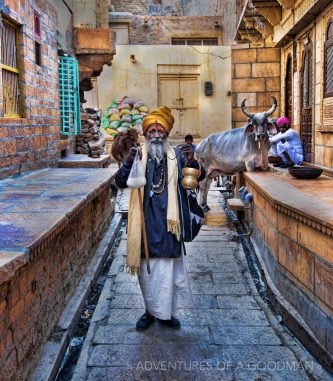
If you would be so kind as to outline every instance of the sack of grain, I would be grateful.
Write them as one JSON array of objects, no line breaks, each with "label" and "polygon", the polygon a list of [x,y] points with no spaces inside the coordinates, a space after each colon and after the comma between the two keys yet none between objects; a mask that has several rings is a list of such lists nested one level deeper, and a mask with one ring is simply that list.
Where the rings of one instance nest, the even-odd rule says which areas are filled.
[{"label": "sack of grain", "polygon": [[118,132],[118,131],[114,129],[109,128],[105,130],[108,134],[112,135],[116,135]]},{"label": "sack of grain", "polygon": [[131,115],[125,114],[123,116],[122,114],[121,120],[127,122],[131,122],[132,120]]},{"label": "sack of grain", "polygon": [[118,109],[121,110],[126,109],[130,110],[131,108],[129,104],[125,102],[123,102],[119,104]]},{"label": "sack of grain", "polygon": [[113,121],[119,121],[121,120],[121,116],[120,118],[119,114],[111,114],[110,119],[111,123]]},{"label": "sack of grain", "polygon": [[139,119],[143,120],[142,119],[142,115],[140,114],[138,115],[132,115],[132,120],[135,121]]},{"label": "sack of grain", "polygon": [[147,113],[148,111],[148,107],[144,106],[143,104],[142,106],[138,107],[138,109],[140,112],[144,112]]},{"label": "sack of grain", "polygon": [[144,105],[144,102],[140,100],[138,100],[134,103],[133,108],[139,109],[138,108]]},{"label": "sack of grain", "polygon": [[128,109],[122,109],[119,114],[121,116],[125,114],[126,114],[130,115],[131,113],[132,112]]},{"label": "sack of grain", "polygon": [[130,122],[121,122],[121,126],[118,128],[123,127],[130,128],[132,126]]},{"label": "sack of grain", "polygon": [[117,129],[119,126],[120,128],[121,122],[122,121],[114,120],[116,121],[112,121],[109,126],[111,127],[109,128]]},{"label": "sack of grain", "polygon": [[131,98],[127,97],[129,96],[124,96],[123,101],[124,102],[130,105],[130,106],[134,106],[133,105],[135,102],[135,100]]}]

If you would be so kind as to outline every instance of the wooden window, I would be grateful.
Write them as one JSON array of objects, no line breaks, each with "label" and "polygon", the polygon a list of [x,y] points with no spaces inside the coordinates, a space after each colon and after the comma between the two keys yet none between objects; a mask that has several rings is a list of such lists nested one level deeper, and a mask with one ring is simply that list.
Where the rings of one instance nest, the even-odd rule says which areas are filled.
[{"label": "wooden window", "polygon": [[1,64],[2,96],[1,108],[0,112],[2,117],[18,117],[19,111],[19,72],[17,60],[17,27],[6,20],[3,20],[3,26],[1,29]]},{"label": "wooden window", "polygon": [[42,64],[41,53],[41,44],[36,41],[35,42],[35,63],[39,66],[43,65]]},{"label": "wooden window", "polygon": [[325,52],[324,75],[324,79],[325,83],[324,88],[324,97],[332,97],[333,95],[333,20],[330,20],[327,26],[326,35],[325,48]]},{"label": "wooden window", "polygon": [[34,32],[39,38],[41,35],[41,18],[38,12],[36,11],[34,11]]}]

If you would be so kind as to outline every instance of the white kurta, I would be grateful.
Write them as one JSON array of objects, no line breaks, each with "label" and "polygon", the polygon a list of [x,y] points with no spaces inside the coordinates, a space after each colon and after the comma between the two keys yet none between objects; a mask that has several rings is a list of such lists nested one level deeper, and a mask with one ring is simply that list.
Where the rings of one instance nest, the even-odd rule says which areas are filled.
[{"label": "white kurta", "polygon": [[150,274],[147,273],[146,260],[142,258],[140,273],[138,277],[143,296],[147,310],[155,317],[162,320],[169,320],[172,316],[177,318],[177,313],[180,308],[190,307],[193,303],[193,299],[183,253],[179,258],[154,258],[150,259]]}]

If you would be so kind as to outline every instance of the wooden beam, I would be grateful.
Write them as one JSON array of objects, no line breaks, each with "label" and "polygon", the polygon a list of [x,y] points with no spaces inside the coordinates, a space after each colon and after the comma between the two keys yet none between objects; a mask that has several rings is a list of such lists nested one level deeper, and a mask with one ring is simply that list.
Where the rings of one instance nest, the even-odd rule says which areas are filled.
[{"label": "wooden beam", "polygon": [[257,10],[257,12],[261,15],[274,27],[278,25],[281,21],[282,17],[282,8],[280,7],[258,7]]},{"label": "wooden beam", "polygon": [[240,39],[244,41],[248,41],[252,43],[258,43],[261,39],[262,41],[262,35],[255,30],[249,30],[247,31],[239,30],[238,33],[240,37]]},{"label": "wooden beam", "polygon": [[273,26],[264,19],[259,19],[257,22],[258,17],[258,15],[256,18],[252,17],[245,17],[243,18],[245,25],[247,29],[254,29],[265,37],[273,33]]},{"label": "wooden beam", "polygon": [[295,6],[295,0],[278,0],[279,4],[283,7],[287,9],[293,9]]}]

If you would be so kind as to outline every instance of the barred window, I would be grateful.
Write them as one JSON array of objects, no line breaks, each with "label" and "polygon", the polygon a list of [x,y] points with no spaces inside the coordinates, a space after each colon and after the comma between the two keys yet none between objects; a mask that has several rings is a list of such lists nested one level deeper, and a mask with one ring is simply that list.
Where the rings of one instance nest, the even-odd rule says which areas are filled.
[{"label": "barred window", "polygon": [[329,97],[333,96],[333,20],[331,20],[328,24],[326,32],[325,51],[325,59],[324,72],[325,86],[324,97]]},{"label": "barred window", "polygon": [[172,38],[171,43],[173,45],[183,45],[200,46],[204,45],[205,46],[217,46],[218,44],[218,38]]},{"label": "barred window", "polygon": [[6,20],[3,20],[3,26],[1,29],[1,65],[2,97],[0,116],[5,117],[19,117],[19,71],[17,61],[17,27]]}]

